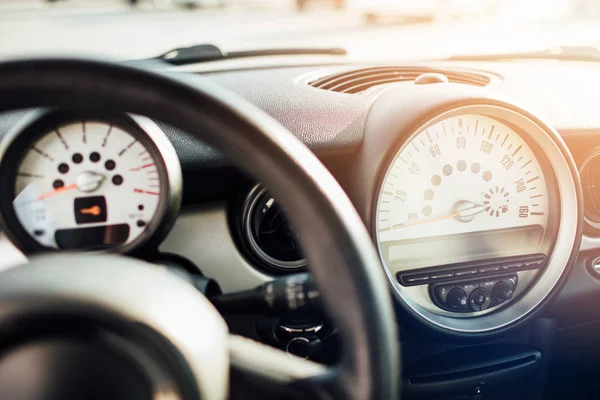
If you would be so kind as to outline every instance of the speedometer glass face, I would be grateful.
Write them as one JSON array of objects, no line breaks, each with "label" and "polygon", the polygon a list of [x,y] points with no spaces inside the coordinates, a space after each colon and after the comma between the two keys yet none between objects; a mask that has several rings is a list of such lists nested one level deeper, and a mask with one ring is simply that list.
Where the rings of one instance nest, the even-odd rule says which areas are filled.
[{"label": "speedometer glass face", "polygon": [[476,260],[532,253],[546,252],[549,243],[544,240],[551,211],[548,186],[540,163],[531,147],[518,133],[500,121],[480,115],[459,115],[439,121],[412,136],[403,146],[392,162],[383,180],[376,211],[376,229],[381,254],[390,272]]},{"label": "speedometer glass face", "polygon": [[38,244],[47,248],[74,249],[101,249],[123,246],[138,240],[159,215],[166,184],[163,170],[163,164],[156,151],[152,149],[140,134],[135,134],[106,122],[78,121],[63,124],[42,134],[25,149],[15,171],[13,210],[23,230]]}]

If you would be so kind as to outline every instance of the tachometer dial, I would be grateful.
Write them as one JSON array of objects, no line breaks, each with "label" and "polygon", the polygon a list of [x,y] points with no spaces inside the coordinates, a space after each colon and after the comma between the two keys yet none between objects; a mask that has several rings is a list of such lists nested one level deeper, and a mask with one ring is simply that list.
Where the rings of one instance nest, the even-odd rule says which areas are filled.
[{"label": "tachometer dial", "polygon": [[412,268],[446,264],[456,262],[539,252],[548,223],[549,209],[547,184],[539,161],[529,144],[510,127],[494,119],[480,115],[460,115],[437,122],[411,137],[396,156],[384,178],[377,207],[377,234],[383,257],[392,271],[406,268],[408,264]]},{"label": "tachometer dial", "polygon": [[[153,234],[167,212],[173,191],[172,183],[163,158],[154,141],[132,119],[124,118],[121,122],[98,119],[67,120],[60,123],[43,125],[44,129],[27,143],[15,144],[11,149],[20,153],[11,177],[13,197],[8,214],[9,221],[13,216],[16,236],[43,248],[66,249],[125,249],[132,248]],[[143,119],[144,123],[149,124],[158,129],[151,121]]]}]

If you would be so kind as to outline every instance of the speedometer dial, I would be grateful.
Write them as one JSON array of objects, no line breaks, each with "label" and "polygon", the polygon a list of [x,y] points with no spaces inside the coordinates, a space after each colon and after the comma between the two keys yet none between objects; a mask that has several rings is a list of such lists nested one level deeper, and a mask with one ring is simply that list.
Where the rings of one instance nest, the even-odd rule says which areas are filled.
[{"label": "speedometer dial", "polygon": [[[3,185],[13,193],[11,204],[3,204],[5,223],[18,242],[27,249],[112,250],[129,250],[149,239],[169,214],[177,178],[170,176],[162,154],[170,154],[172,148],[162,135],[157,140],[163,140],[160,152],[155,142],[137,122],[141,122],[156,135],[163,133],[150,121],[140,117],[123,117],[113,119],[89,118],[78,119],[45,117],[30,126],[10,144],[10,151],[5,152],[6,158],[14,157],[14,165],[1,172],[11,175],[3,178]],[[2,159],[6,165],[13,160]]]},{"label": "speedometer dial", "polygon": [[382,256],[391,272],[409,269],[467,261],[540,252],[550,213],[548,198],[548,186],[540,163],[531,147],[515,130],[499,121],[482,115],[459,115],[438,122],[415,134],[403,146],[394,159],[383,180],[376,213],[376,229]]}]

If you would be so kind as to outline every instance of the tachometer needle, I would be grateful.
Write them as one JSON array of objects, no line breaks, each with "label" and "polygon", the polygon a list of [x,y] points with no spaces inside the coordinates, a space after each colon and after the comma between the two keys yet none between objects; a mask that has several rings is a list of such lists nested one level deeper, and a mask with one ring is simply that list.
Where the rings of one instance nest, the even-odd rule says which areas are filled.
[{"label": "tachometer needle", "polygon": [[41,200],[69,190],[75,189],[77,188],[77,184],[72,184],[67,186],[63,186],[54,190],[43,194],[38,197],[37,200]]},{"label": "tachometer needle", "polygon": [[458,202],[453,213],[432,218],[422,219],[404,223],[393,225],[391,229],[398,229],[410,227],[439,221],[449,219],[456,218],[462,222],[468,222],[472,220],[474,216],[484,211],[485,207],[482,205],[475,205],[467,201]]}]

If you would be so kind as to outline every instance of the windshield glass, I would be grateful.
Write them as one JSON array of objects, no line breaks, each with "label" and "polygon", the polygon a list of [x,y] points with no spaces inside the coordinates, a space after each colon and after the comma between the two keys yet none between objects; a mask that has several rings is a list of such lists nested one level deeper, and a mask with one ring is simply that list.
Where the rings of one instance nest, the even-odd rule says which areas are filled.
[{"label": "windshield glass", "polygon": [[584,0],[0,0],[0,57],[38,55],[99,55],[122,59],[153,57],[175,48],[207,43],[216,45],[227,51],[273,48],[312,47],[344,47],[353,55],[412,59],[445,57],[458,54],[482,54],[512,51],[532,51],[554,46],[588,46],[600,43],[600,1]]}]

